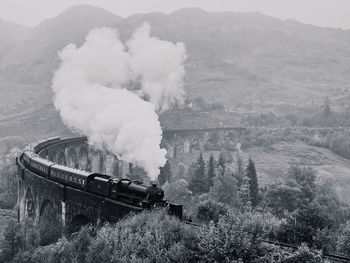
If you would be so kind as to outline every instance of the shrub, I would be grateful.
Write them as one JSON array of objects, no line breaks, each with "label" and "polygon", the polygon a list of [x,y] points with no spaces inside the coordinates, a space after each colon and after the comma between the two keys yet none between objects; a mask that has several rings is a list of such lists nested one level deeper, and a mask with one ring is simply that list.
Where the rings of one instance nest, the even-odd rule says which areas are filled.
[{"label": "shrub", "polygon": [[311,251],[306,245],[302,245],[302,246],[298,248],[299,249],[281,261],[284,263],[319,263],[324,262],[321,252],[317,251]]},{"label": "shrub", "polygon": [[199,247],[203,253],[203,258],[205,262],[233,262],[241,259],[244,262],[253,262],[254,259],[265,257],[270,251],[262,248],[265,247],[264,242],[269,236],[274,235],[279,225],[279,220],[278,220],[270,214],[254,213],[246,213],[240,214],[233,210],[229,210],[225,215],[221,216],[217,224],[211,223],[207,226],[200,228],[198,235],[199,235]]},{"label": "shrub", "polygon": [[216,202],[212,200],[206,200],[199,203],[196,209],[195,216],[198,221],[209,223],[211,220],[215,223],[217,223],[219,219],[222,215],[226,214],[228,210],[228,207],[219,202]]},{"label": "shrub", "polygon": [[184,179],[180,179],[176,181],[169,183],[170,182],[165,183],[165,185],[161,188],[163,189],[165,194],[165,198],[170,201],[179,204],[183,204],[186,206],[191,200],[192,196],[192,192],[188,189],[189,185],[187,181]]}]

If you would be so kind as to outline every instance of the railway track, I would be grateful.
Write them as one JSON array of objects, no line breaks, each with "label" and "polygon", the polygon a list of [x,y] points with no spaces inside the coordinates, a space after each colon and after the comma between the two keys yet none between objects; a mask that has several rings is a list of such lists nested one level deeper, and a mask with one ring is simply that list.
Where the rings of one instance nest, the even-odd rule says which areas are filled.
[{"label": "railway track", "polygon": [[[332,262],[350,262],[350,257],[348,257],[344,255],[329,253],[324,253],[322,256],[323,258],[331,261]],[[279,246],[285,248],[296,250],[298,249],[298,246],[292,244],[276,241],[270,240],[266,240],[265,242]],[[202,225],[195,223],[187,220],[183,222],[186,224],[195,227],[201,227]]]},{"label": "railway track", "polygon": [[[350,257],[348,257],[344,255],[329,253],[324,253],[322,257],[325,259],[331,260],[331,262],[350,262]],[[289,248],[295,250],[299,249],[298,248],[298,246],[292,244],[276,241],[271,240],[267,240],[266,242],[272,244],[282,247]]]}]

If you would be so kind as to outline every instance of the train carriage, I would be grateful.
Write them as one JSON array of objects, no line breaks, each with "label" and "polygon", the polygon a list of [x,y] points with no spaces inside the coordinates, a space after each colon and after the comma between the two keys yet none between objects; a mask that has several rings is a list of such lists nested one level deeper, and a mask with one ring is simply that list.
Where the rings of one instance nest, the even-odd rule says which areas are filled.
[{"label": "train carriage", "polygon": [[32,151],[28,150],[26,150],[26,152],[25,150],[21,156],[21,159],[24,161],[25,165],[29,165],[28,166],[30,165],[30,161],[32,157],[36,156]]},{"label": "train carriage", "polygon": [[51,166],[55,164],[54,163],[48,160],[41,158],[37,156],[35,156],[31,158],[30,163],[29,165],[32,170],[33,171],[40,175],[44,177],[48,177],[49,171]]},{"label": "train carriage", "polygon": [[49,175],[50,178],[56,181],[64,184],[67,185],[81,189],[86,190],[87,181],[89,176],[91,173],[84,171],[65,166],[56,164],[55,164],[51,166],[51,167]]}]

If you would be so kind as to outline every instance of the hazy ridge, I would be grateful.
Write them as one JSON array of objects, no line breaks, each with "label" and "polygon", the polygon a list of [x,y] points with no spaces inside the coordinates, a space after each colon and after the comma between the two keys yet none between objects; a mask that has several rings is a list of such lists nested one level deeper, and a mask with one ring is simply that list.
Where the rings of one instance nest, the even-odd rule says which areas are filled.
[{"label": "hazy ridge", "polygon": [[[9,53],[0,59],[0,68],[6,78],[17,83],[30,83],[48,87],[52,76],[52,72],[57,66],[57,52],[69,43],[80,44],[90,29],[109,25],[119,29],[122,39],[127,40],[133,31],[145,21],[151,24],[153,34],[159,38],[176,42],[184,42],[188,53],[186,83],[187,95],[193,97],[201,96],[209,100],[222,103],[229,109],[247,107],[250,101],[258,110],[265,109],[281,111],[284,107],[295,107],[299,105],[310,105],[321,100],[326,96],[339,96],[347,93],[350,86],[350,77],[348,73],[350,69],[350,31],[328,28],[322,28],[289,20],[284,21],[257,13],[236,13],[230,12],[212,13],[196,8],[181,9],[170,14],[154,13],[133,15],[123,19],[103,9],[83,5],[73,7],[56,17],[45,21],[28,31],[24,39],[18,38]],[[4,30],[0,28],[1,36]]]}]

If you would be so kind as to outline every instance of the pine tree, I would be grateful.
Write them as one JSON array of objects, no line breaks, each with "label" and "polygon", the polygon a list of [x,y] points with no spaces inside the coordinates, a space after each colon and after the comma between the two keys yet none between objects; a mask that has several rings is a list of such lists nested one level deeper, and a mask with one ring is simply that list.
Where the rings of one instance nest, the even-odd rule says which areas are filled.
[{"label": "pine tree", "polygon": [[214,182],[213,181],[215,177],[215,172],[214,161],[214,157],[212,153],[210,156],[208,167],[208,174],[209,188],[213,186]]},{"label": "pine tree", "polygon": [[237,186],[238,188],[242,186],[245,174],[244,175],[243,162],[240,156],[238,154],[237,159],[237,167],[235,176],[237,181]]},{"label": "pine tree", "polygon": [[323,115],[326,117],[330,117],[331,113],[330,102],[329,97],[327,96],[324,102],[323,109]]},{"label": "pine tree", "polygon": [[205,175],[205,163],[203,159],[202,153],[200,153],[200,155],[196,163],[196,167],[194,171],[194,173],[190,179],[189,185],[189,189],[194,193],[192,194],[201,194],[209,191],[209,187],[208,180]]},{"label": "pine tree", "polygon": [[222,174],[224,174],[225,170],[225,166],[226,160],[224,152],[221,152],[219,156],[218,163],[217,167],[219,168],[220,166],[222,169]]},{"label": "pine tree", "polygon": [[247,169],[246,170],[247,176],[249,179],[249,192],[252,206],[254,207],[257,205],[258,201],[258,183],[255,165],[253,161],[250,156],[248,163]]},{"label": "pine tree", "polygon": [[170,182],[170,179],[172,175],[171,173],[171,169],[169,161],[167,160],[164,166],[160,168],[160,173],[158,177],[159,185],[161,186],[165,184],[166,182]]},{"label": "pine tree", "polygon": [[14,257],[17,253],[21,247],[21,241],[22,241],[19,235],[20,225],[11,220],[8,224],[4,232],[4,240],[2,246],[3,246],[3,250],[1,254],[1,260],[13,260]]},{"label": "pine tree", "polygon": [[251,200],[249,186],[249,178],[245,175],[247,174],[243,174],[242,180],[242,184],[238,187],[238,201],[239,205],[243,212],[244,211],[250,211],[251,209]]}]

